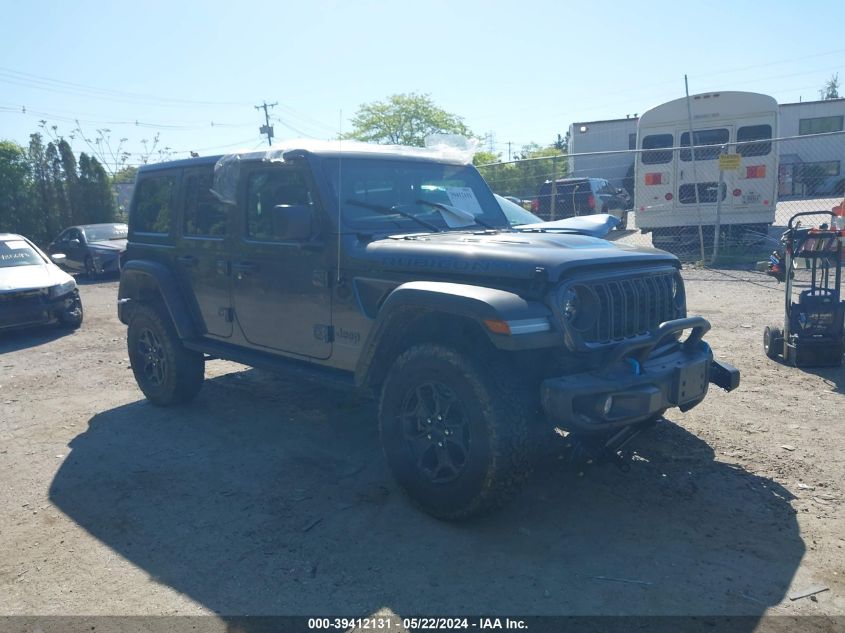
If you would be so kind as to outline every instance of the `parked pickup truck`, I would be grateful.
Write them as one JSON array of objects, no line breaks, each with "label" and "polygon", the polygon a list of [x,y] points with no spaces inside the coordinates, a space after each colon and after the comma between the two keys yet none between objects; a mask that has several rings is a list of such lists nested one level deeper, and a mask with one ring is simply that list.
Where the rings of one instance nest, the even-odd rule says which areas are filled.
[{"label": "parked pickup truck", "polygon": [[164,406],[190,401],[201,390],[206,359],[221,358],[367,392],[376,397],[383,455],[398,483],[423,510],[443,519],[462,519],[502,503],[528,475],[536,448],[558,426],[611,453],[673,406],[686,411],[705,399],[710,382],[730,391],[739,384],[739,371],[717,360],[703,338],[711,326],[702,316],[688,316],[678,260],[666,252],[619,245],[564,227],[511,227],[488,186],[466,157],[419,149],[335,144],[297,144],[255,152],[141,166],[130,209],[128,246],[119,288],[119,319],[128,326],[128,351],[137,383],[150,402]]}]

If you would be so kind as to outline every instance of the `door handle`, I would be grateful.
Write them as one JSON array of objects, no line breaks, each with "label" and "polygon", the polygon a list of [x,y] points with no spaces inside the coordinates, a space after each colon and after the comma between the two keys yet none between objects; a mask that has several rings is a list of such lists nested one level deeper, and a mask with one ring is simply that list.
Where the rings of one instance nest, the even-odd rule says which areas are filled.
[{"label": "door handle", "polygon": [[178,262],[186,266],[187,267],[191,267],[197,265],[197,258],[191,255],[185,256],[179,256],[176,258]]},{"label": "door handle", "polygon": [[232,265],[232,270],[240,275],[238,276],[252,274],[258,271],[258,265],[252,262],[244,261],[246,262],[237,262]]}]

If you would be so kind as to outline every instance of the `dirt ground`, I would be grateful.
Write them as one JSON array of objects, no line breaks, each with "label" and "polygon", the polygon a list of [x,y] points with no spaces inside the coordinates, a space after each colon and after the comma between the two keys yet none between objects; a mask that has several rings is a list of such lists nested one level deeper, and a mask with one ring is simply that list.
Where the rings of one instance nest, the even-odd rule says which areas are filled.
[{"label": "dirt ground", "polygon": [[[808,614],[845,617],[845,533],[842,506],[845,465],[845,373],[844,369],[798,370],[766,359],[761,348],[762,328],[780,316],[782,297],[775,281],[752,271],[687,269],[689,313],[705,315],[714,326],[707,338],[716,353],[742,370],[741,389],[727,395],[714,387],[704,404],[685,414],[677,411],[635,441],[636,454],[626,474],[612,464],[593,465],[580,472],[550,455],[517,500],[493,515],[465,524],[441,523],[418,512],[388,478],[379,448],[372,404],[312,384],[296,383],[228,362],[210,361],[201,396],[190,406],[162,410],[146,403],[134,383],[125,348],[125,327],[116,320],[116,280],[81,285],[86,317],[83,328],[70,334],[51,329],[0,335],[0,615],[337,614],[362,617],[385,608],[397,614]],[[793,602],[788,595],[818,585],[829,590]]]}]

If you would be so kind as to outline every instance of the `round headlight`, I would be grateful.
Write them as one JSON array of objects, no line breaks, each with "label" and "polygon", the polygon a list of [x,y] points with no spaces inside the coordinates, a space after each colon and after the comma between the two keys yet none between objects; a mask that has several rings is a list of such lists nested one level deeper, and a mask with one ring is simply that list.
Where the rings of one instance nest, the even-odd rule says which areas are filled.
[{"label": "round headlight", "polygon": [[592,327],[598,317],[599,309],[599,301],[593,289],[585,285],[575,285],[566,289],[560,299],[561,316],[565,324],[577,331],[584,331]]}]

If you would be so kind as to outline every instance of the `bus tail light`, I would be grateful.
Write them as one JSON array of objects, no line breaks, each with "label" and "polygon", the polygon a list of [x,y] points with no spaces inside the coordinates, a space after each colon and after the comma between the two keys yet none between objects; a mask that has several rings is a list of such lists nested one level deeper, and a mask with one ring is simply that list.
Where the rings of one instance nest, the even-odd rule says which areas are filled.
[{"label": "bus tail light", "polygon": [[766,165],[758,165],[756,166],[746,166],[746,178],[751,179],[757,179],[766,177]]},{"label": "bus tail light", "polygon": [[738,197],[741,196],[742,192],[741,189],[737,188],[733,190],[732,194],[734,197]]},{"label": "bus tail light", "polygon": [[588,205],[590,209],[595,209],[596,204],[595,202],[595,198],[593,194],[590,194],[587,201]]},{"label": "bus tail light", "polygon": [[645,185],[658,185],[662,184],[662,178],[663,174],[658,172],[659,173],[645,173]]}]

